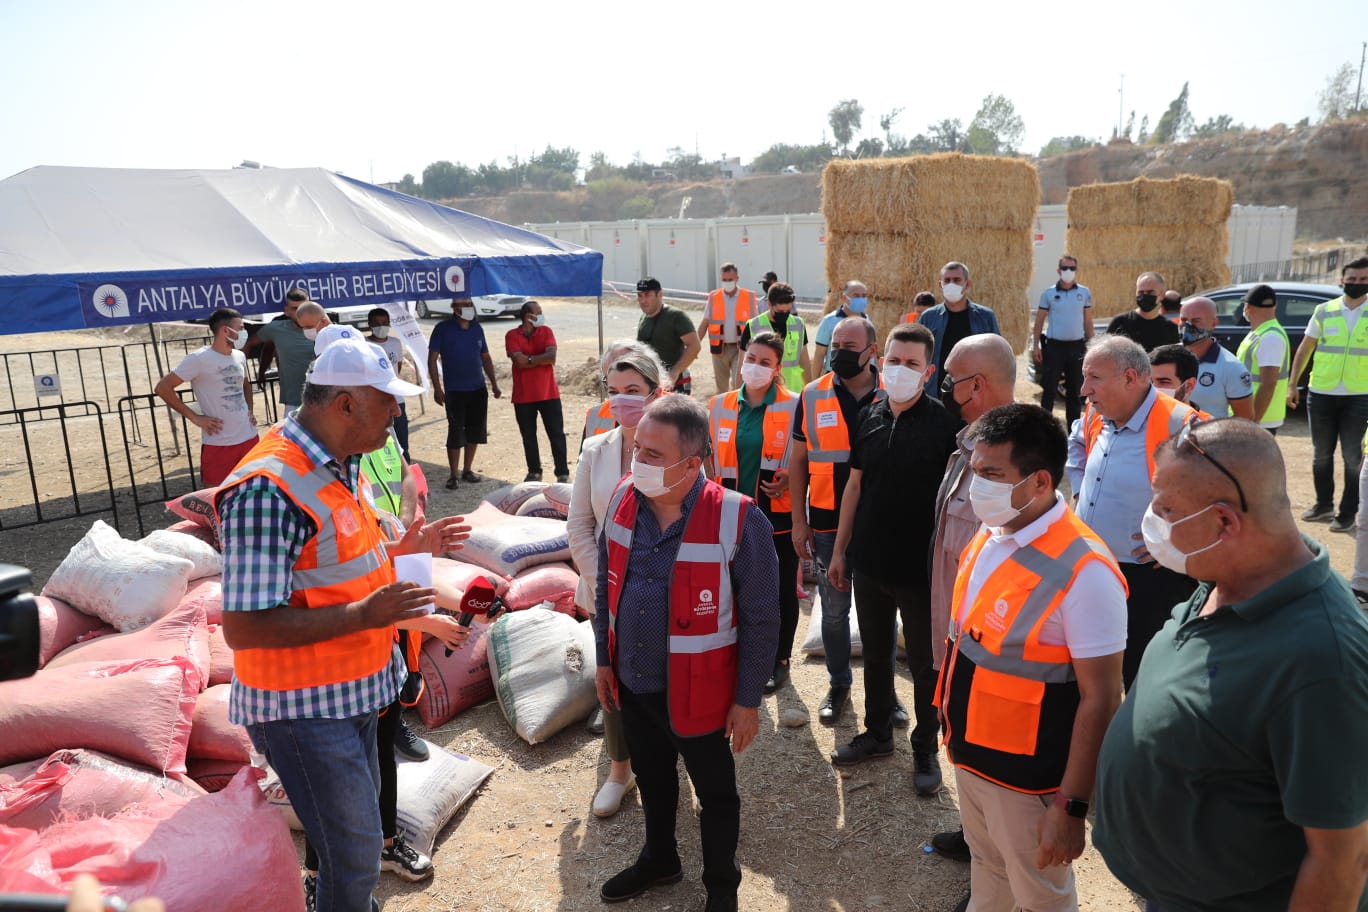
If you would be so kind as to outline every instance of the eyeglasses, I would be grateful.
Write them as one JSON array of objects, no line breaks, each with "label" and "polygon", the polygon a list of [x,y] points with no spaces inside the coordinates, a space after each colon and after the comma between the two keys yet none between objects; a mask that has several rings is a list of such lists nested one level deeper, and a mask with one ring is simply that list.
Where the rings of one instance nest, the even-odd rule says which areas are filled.
[{"label": "eyeglasses", "polygon": [[940,385],[940,390],[943,395],[948,396],[953,395],[954,389],[959,383],[981,376],[980,372],[959,378],[956,378],[947,373],[944,377]]},{"label": "eyeglasses", "polygon": [[1240,499],[1241,511],[1248,513],[1247,501],[1242,487],[1236,476],[1204,449],[1196,440],[1194,430],[1196,423],[1187,423],[1179,434],[1175,446],[1175,450],[1180,449],[1185,445],[1189,445],[1199,454],[1230,479],[1235,486]]}]

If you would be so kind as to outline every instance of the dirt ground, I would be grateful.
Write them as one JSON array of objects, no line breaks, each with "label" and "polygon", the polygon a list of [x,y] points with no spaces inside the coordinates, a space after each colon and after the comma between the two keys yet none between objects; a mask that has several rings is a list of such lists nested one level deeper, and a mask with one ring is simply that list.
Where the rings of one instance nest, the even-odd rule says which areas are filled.
[{"label": "dirt ground", "polygon": [[[816,708],[827,687],[823,660],[795,658],[791,682],[761,704],[761,735],[738,761],[738,781],[743,800],[741,908],[769,912],[846,912],[850,910],[951,910],[967,890],[968,867],[927,852],[929,836],[958,824],[953,779],[946,764],[947,788],[936,798],[917,798],[912,790],[910,749],[904,737],[895,756],[839,775],[826,759],[829,752],[858,733],[859,712],[848,712],[834,729],[816,723]],[[535,748],[517,738],[492,700],[425,734],[432,741],[495,766],[496,772],[441,836],[434,852],[435,879],[409,885],[387,874],[380,879],[379,896],[388,912],[433,912],[450,909],[582,912],[602,908],[597,889],[605,879],[634,860],[644,834],[637,794],[629,795],[617,817],[599,821],[588,808],[609,767],[600,740],[575,725]],[[424,417],[410,403],[413,453],[434,485],[429,516],[467,512],[498,485],[521,480],[525,471],[513,410],[506,399],[490,402],[490,443],[477,454],[476,468],[487,480],[445,491],[445,419],[429,398]],[[39,586],[94,519],[85,518],[0,533],[0,561],[29,565]],[[625,907],[638,910],[691,910],[703,908],[697,828],[686,784],[681,799],[679,837],[687,879],[677,886],[652,891]],[[572,452],[578,448],[580,418],[596,398],[587,394],[598,342],[592,338],[560,338],[559,373]],[[1139,908],[1090,847],[1075,865],[1082,908],[1102,910]],[[1299,513],[1312,502],[1309,440],[1304,419],[1294,418],[1278,438],[1289,466],[1292,508]],[[0,427],[0,518],[28,479],[14,428]],[[1347,575],[1352,569],[1354,539],[1316,524],[1303,529],[1330,546],[1333,567]],[[0,336],[0,350],[15,352],[94,342],[82,333],[71,338]],[[506,392],[510,388],[501,340],[511,321],[484,324]],[[594,306],[590,301],[543,301],[549,325],[556,329],[558,316]],[[778,725],[779,712],[791,707],[807,712],[812,723],[795,729]],[[83,477],[104,473],[78,446],[75,472]],[[46,467],[65,459],[59,440],[34,457]],[[695,373],[695,396],[711,391],[711,371],[706,365]],[[911,682],[904,668],[896,683],[903,704],[912,705]],[[798,637],[807,629],[811,602],[804,600]],[[1023,380],[1017,393],[1023,400],[1037,395]],[[855,708],[863,699],[856,672]]]}]

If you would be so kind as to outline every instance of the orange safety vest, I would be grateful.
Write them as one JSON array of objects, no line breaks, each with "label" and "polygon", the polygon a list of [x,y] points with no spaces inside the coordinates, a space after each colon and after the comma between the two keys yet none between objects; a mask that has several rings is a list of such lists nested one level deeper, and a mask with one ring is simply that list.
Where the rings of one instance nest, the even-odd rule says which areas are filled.
[{"label": "orange safety vest", "polygon": [[[1079,692],[1069,649],[1062,645],[1045,645],[1038,640],[1042,626],[1055,611],[1085,565],[1101,561],[1125,588],[1126,582],[1107,546],[1067,506],[1063,516],[1030,544],[1020,548],[985,579],[959,634],[949,644],[935,696],[946,728],[945,741],[952,764],[1015,791],[1041,795],[1059,789],[1068,759]],[[983,526],[963,553],[954,587],[951,618],[959,618],[975,562],[992,533]]]},{"label": "orange safety vest", "polygon": [[617,423],[612,414],[609,400],[605,400],[597,407],[590,407],[586,413],[584,439],[606,433],[617,427]]},{"label": "orange safety vest", "polygon": [[[763,419],[760,467],[756,491],[747,493],[763,508],[777,535],[792,529],[791,498],[786,488],[780,496],[772,499],[765,495],[759,484],[771,481],[776,473],[788,469],[792,429],[799,396],[776,382],[774,403],[766,408]],[[713,396],[709,404],[711,436],[717,473],[713,480],[731,490],[736,490],[739,482],[739,462],[736,441],[741,389]]]},{"label": "orange safety vest", "polygon": [[[804,386],[802,396],[809,479],[809,504],[820,509],[836,510],[835,469],[838,464],[848,463],[850,459],[850,429],[847,428],[834,385],[835,372],[829,372]],[[875,399],[887,396],[880,376]]]},{"label": "orange safety vest", "polygon": [[[689,737],[711,733],[723,727],[736,695],[738,636],[731,572],[750,499],[706,480],[685,525],[670,584],[667,692],[671,726],[678,736]],[[633,531],[639,502],[630,474],[620,482],[607,509],[608,587],[610,665],[616,674],[616,621],[624,582],[628,573]]]},{"label": "orange safety vest", "polygon": [[[1154,452],[1161,444],[1180,431],[1185,424],[1210,420],[1210,415],[1195,408],[1180,402],[1166,393],[1156,389],[1157,397],[1146,420],[1146,455],[1150,478],[1153,478],[1155,469]],[[1084,437],[1085,455],[1089,454],[1103,429],[1104,418],[1089,404],[1082,415],[1082,428]]]},{"label": "orange safety vest", "polygon": [[[707,331],[711,353],[721,353],[723,343],[723,331],[726,320],[726,311],[725,292],[720,288],[709,293],[707,308]],[[734,319],[737,329],[738,343],[741,328],[753,315],[755,294],[748,289],[738,288]]]},{"label": "orange safety vest", "polygon": [[[316,528],[292,569],[293,589],[288,606],[306,610],[346,604],[363,598],[397,579],[385,549],[380,517],[364,497],[357,497],[324,465],[314,465],[300,447],[273,429],[255,446],[219,488],[214,503],[228,490],[254,476],[270,478],[310,519]],[[396,634],[394,625],[350,633],[298,647],[238,649],[234,655],[235,675],[245,686],[274,691],[295,690],[362,679],[381,671],[389,663]]]}]

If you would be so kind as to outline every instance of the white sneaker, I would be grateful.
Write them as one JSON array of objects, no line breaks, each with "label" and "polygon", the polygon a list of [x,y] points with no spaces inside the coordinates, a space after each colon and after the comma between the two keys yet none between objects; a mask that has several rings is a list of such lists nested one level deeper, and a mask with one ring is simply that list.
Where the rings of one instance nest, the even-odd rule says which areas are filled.
[{"label": "white sneaker", "polygon": [[618,783],[610,780],[606,781],[595,796],[592,806],[592,811],[595,816],[605,818],[615,815],[618,811],[624,796],[635,787],[636,781],[634,773],[629,773],[629,777],[626,783]]}]

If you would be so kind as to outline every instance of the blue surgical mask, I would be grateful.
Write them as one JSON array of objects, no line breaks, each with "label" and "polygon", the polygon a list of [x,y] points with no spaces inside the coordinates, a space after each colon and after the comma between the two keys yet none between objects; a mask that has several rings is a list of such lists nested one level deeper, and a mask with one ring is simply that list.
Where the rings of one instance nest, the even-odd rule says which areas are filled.
[{"label": "blue surgical mask", "polygon": [[848,298],[848,310],[857,314],[861,314],[866,311],[868,304],[868,300],[867,296],[857,296]]}]

